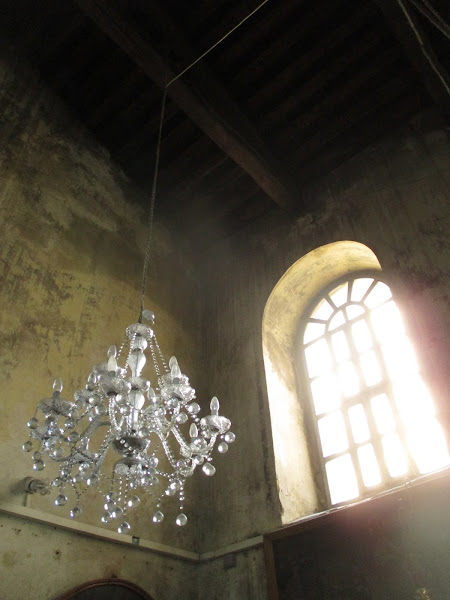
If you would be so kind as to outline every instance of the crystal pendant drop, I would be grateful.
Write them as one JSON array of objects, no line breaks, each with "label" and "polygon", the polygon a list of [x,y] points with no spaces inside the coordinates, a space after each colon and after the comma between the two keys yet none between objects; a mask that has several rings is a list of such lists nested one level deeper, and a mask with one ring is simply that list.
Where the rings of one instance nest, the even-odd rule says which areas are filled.
[{"label": "crystal pendant drop", "polygon": [[53,503],[57,506],[64,506],[67,502],[67,497],[63,494],[59,494]]},{"label": "crystal pendant drop", "polygon": [[98,484],[99,480],[98,476],[94,474],[93,474],[86,480],[86,484],[90,487],[94,486]]},{"label": "crystal pendant drop", "polygon": [[215,474],[216,470],[214,466],[210,463],[208,462],[203,465],[202,470],[207,476],[212,476]]},{"label": "crystal pendant drop", "polygon": [[235,434],[229,431],[224,436],[224,440],[229,444],[234,442],[235,440]]},{"label": "crystal pendant drop", "polygon": [[181,526],[179,527],[186,525],[187,521],[188,520],[186,515],[183,513],[181,513],[177,516],[176,521],[176,525]]},{"label": "crystal pendant drop", "polygon": [[154,514],[152,519],[154,523],[160,523],[162,522],[164,518],[164,514],[160,511],[156,511]]},{"label": "crystal pendant drop", "polygon": [[121,507],[117,506],[115,506],[111,512],[111,515],[113,519],[117,519],[121,517],[123,515],[123,511]]},{"label": "crystal pendant drop", "polygon": [[219,443],[217,448],[219,453],[223,453],[222,454],[227,452],[229,448],[227,443],[226,442],[223,442]]},{"label": "crystal pendant drop", "polygon": [[76,506],[70,511],[69,516],[72,519],[77,518],[82,515],[82,510],[80,507]]},{"label": "crystal pendant drop", "polygon": [[33,465],[33,470],[37,471],[41,471],[44,469],[45,465],[45,463],[41,460],[36,460]]},{"label": "crystal pendant drop", "polygon": [[140,503],[141,502],[139,497],[136,495],[134,495],[128,500],[127,505],[130,508],[136,508]]},{"label": "crystal pendant drop", "polygon": [[28,440],[23,444],[22,449],[25,452],[29,452],[32,450],[33,446],[32,442]]},{"label": "crystal pendant drop", "polygon": [[118,533],[127,533],[131,528],[130,524],[126,521],[125,521],[119,525],[118,530],[117,528]]},{"label": "crystal pendant drop", "polygon": [[186,409],[190,414],[196,415],[200,411],[200,407],[198,403],[194,402],[193,402],[187,406]]}]

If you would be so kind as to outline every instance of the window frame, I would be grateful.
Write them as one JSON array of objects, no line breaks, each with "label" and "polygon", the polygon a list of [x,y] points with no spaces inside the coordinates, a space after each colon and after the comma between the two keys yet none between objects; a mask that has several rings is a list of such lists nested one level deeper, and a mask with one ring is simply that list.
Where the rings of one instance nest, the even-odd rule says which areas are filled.
[{"label": "window frame", "polygon": [[[312,393],[303,340],[306,328],[313,312],[321,300],[325,299],[335,289],[341,285],[359,278],[370,277],[387,285],[391,291],[392,299],[397,303],[392,282],[381,270],[367,269],[352,272],[335,279],[320,290],[309,303],[300,318],[298,324],[296,342],[296,371],[299,388],[299,399],[307,398],[303,405],[305,413],[305,423],[311,454],[311,462],[321,496],[326,499],[326,508],[336,508],[357,502],[402,485],[406,482],[421,476],[408,448],[404,424],[392,399],[392,381],[385,367],[384,360],[380,360],[380,348],[378,343],[375,349],[382,371],[382,379],[379,387],[388,394],[391,407],[395,414],[398,433],[407,456],[408,470],[403,476],[391,477],[384,460],[381,445],[381,434],[377,433],[375,421],[369,409],[370,398],[374,397],[375,386],[369,389],[365,383],[361,393],[352,398],[344,401],[340,410],[344,419],[349,445],[348,450],[324,457],[321,444],[318,424],[319,419],[331,413],[327,411],[316,416]],[[358,485],[359,495],[353,499],[332,503],[326,470],[326,462],[348,453],[352,458]],[[369,443],[373,445],[377,462],[381,475],[381,483],[367,488],[363,481],[361,469],[356,456],[357,448]],[[356,444],[351,433],[348,411],[351,405],[363,404],[368,422],[370,437],[367,441]],[[356,363],[358,377],[363,381],[360,367]],[[360,354],[352,347],[352,363],[355,364],[354,354]],[[373,339],[376,339],[368,319],[364,319],[370,328]],[[419,355],[419,373],[423,375]],[[374,283],[368,289],[363,297],[367,296]],[[408,335],[408,328],[405,318],[405,328]],[[333,315],[339,310],[339,306]]]}]

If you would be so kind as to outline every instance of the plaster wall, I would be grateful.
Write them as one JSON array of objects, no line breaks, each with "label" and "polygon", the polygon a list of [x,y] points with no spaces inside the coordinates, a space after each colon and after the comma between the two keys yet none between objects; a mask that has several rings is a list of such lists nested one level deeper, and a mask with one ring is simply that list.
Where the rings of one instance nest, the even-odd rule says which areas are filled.
[{"label": "plaster wall", "polygon": [[[435,117],[425,116],[392,133],[325,177],[318,188],[309,191],[311,209],[298,218],[275,211],[211,250],[204,258],[198,279],[185,259],[172,254],[170,236],[161,228],[156,231],[156,271],[164,266],[164,285],[150,291],[147,304],[157,312],[163,349],[176,348],[182,365],[196,385],[195,365],[202,364],[202,386],[217,393],[225,414],[231,418],[238,438],[227,455],[216,457],[217,476],[192,481],[191,497],[200,501],[188,528],[154,529],[146,517],[137,524],[139,536],[177,546],[207,552],[279,527],[284,517],[279,495],[262,348],[262,318],[267,299],[279,279],[296,260],[319,246],[341,240],[359,241],[373,250],[393,285],[393,290],[404,313],[444,421],[449,418],[446,397],[449,348],[448,273],[449,255],[448,240],[450,171],[449,148],[445,130]],[[1,247],[0,384],[4,394],[0,408],[1,500],[20,505],[24,500],[17,483],[30,472],[25,456],[19,450],[27,423],[38,399],[47,395],[54,377],[61,375],[68,390],[75,390],[112,342],[120,343],[124,328],[137,317],[144,233],[134,222],[143,222],[142,196],[56,99],[18,57],[5,49],[0,64],[0,240]],[[267,597],[261,548],[238,553],[236,567],[228,569],[221,558],[192,566],[155,555],[146,567],[142,552],[39,525],[4,516],[8,526],[3,553],[3,583],[7,600],[24,596],[16,580],[37,582],[37,598],[49,598],[87,579],[109,575],[108,564],[118,565],[116,575],[130,579],[158,597],[262,599]],[[32,497],[31,506],[46,513],[52,510],[47,498]],[[53,555],[64,543],[71,549],[58,560]],[[299,505],[297,517],[304,516],[312,504]],[[77,564],[74,575],[69,574],[72,557]],[[86,511],[83,518],[94,523],[94,515]],[[182,286],[184,294],[170,293]]]},{"label": "plaster wall", "polygon": [[177,560],[139,549],[129,548],[119,545],[76,534],[53,527],[7,516],[0,515],[0,578],[2,589],[1,596],[3,600],[20,600],[30,597],[40,600],[51,600],[88,581],[99,579],[116,577],[130,581],[138,585],[146,591],[155,599],[175,600],[181,598],[188,600],[197,600],[194,574],[195,564],[184,560]]},{"label": "plaster wall", "polygon": [[[0,406],[0,502],[21,506],[25,500],[21,480],[33,474],[31,455],[20,450],[27,437],[26,421],[32,416],[39,400],[50,395],[53,380],[61,375],[68,396],[84,385],[93,365],[103,361],[110,344],[120,345],[127,326],[137,320],[140,300],[140,282],[145,240],[145,210],[148,198],[132,185],[90,136],[14,50],[0,45],[0,387],[2,394]],[[2,534],[2,597],[9,600],[23,598],[33,591],[36,598],[46,600],[91,578],[114,572],[149,590],[157,598],[179,597],[181,574],[190,569],[162,556],[148,556],[127,547],[120,547],[35,524],[15,522],[13,517],[3,518],[6,534]],[[176,353],[183,370],[189,374],[194,387],[199,313],[193,300],[198,288],[189,266],[182,258],[173,254],[170,236],[162,227],[155,227],[153,274],[162,275],[156,287],[151,279],[145,305],[156,313],[159,340],[163,351]],[[144,505],[134,520],[133,535],[156,542],[191,550],[195,547],[195,515],[184,529],[174,526],[177,506],[167,507],[165,524],[159,528],[151,522],[152,507]],[[29,506],[43,513],[67,517],[74,498],[63,509],[53,506],[54,490],[47,498],[36,495],[28,498]],[[81,521],[100,526],[101,505],[86,494]],[[186,513],[192,515],[190,500],[196,498],[195,482],[191,480],[187,486]],[[191,575],[183,587],[183,596],[195,597]],[[47,468],[38,475],[54,478],[55,473]],[[182,286],[183,294],[172,293]]]},{"label": "plaster wall", "polygon": [[197,573],[198,596],[196,600],[269,600],[268,587],[265,573],[264,556],[262,547],[257,547],[234,555],[235,563],[226,561],[232,557],[221,557],[214,560],[208,560],[199,565]]},{"label": "plaster wall", "polygon": [[[285,520],[278,497],[278,484],[274,458],[279,449],[273,447],[269,406],[275,411],[283,406],[279,397],[268,398],[264,370],[262,344],[262,322],[265,305],[274,287],[290,266],[307,253],[325,244],[343,240],[363,243],[374,252],[386,276],[390,278],[394,295],[404,315],[427,379],[439,407],[441,421],[448,425],[448,400],[449,315],[448,306],[449,278],[449,220],[450,154],[446,129],[433,114],[424,114],[383,139],[324,177],[320,185],[301,195],[310,197],[310,211],[298,218],[275,211],[210,251],[204,263],[203,279],[205,283],[204,304],[205,362],[210,377],[209,388],[215,389],[234,425],[238,437],[227,456],[228,463],[218,470],[214,488],[203,489],[205,526],[201,530],[201,547],[205,550],[273,529]],[[312,510],[310,500],[297,503],[297,515],[291,505],[289,520],[302,517]],[[299,450],[295,439],[289,439],[292,455]],[[291,492],[300,497],[304,492],[301,488]],[[292,466],[298,462],[293,455]],[[293,471],[293,481],[299,476]]]}]

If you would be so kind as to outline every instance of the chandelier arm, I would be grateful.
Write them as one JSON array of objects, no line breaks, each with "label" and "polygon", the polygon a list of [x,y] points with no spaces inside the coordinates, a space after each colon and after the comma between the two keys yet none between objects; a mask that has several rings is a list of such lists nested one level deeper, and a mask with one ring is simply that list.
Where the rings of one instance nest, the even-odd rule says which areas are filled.
[{"label": "chandelier arm", "polygon": [[174,457],[173,456],[171,448],[166,439],[162,438],[160,434],[159,436],[160,438],[167,457],[169,461],[169,462],[174,469],[176,469],[176,461]]},{"label": "chandelier arm", "polygon": [[174,426],[172,430],[174,436],[180,445],[181,448],[188,452],[190,451],[189,445],[188,444],[181,433],[178,427]]}]

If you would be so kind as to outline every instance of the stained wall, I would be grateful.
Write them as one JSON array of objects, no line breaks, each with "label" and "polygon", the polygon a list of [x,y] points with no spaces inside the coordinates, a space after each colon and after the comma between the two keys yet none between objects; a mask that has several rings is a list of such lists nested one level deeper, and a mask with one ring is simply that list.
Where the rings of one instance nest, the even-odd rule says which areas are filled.
[{"label": "stained wall", "polygon": [[195,564],[189,561],[179,560],[133,548],[127,548],[121,545],[79,535],[54,527],[25,520],[0,515],[0,565],[2,596],[5,600],[19,600],[30,597],[42,600],[50,600],[69,591],[83,583],[98,579],[121,578],[137,584],[156,600],[160,598],[171,600],[182,598],[188,600],[197,600],[197,593],[193,585],[195,574]]},{"label": "stained wall", "polygon": [[[383,140],[372,145],[331,173],[325,174],[319,185],[302,191],[299,197],[309,197],[309,209],[302,216],[284,215],[275,211],[216,247],[205,260],[203,278],[207,287],[204,296],[205,347],[211,388],[215,389],[235,424],[237,441],[226,457],[232,460],[218,470],[214,488],[202,490],[205,501],[205,527],[200,533],[203,547],[219,546],[275,528],[281,524],[283,517],[277,494],[277,477],[273,447],[262,351],[262,322],[265,305],[273,288],[290,266],[307,253],[325,244],[345,240],[361,242],[374,252],[385,275],[390,279],[395,297],[403,313],[426,378],[438,405],[440,420],[449,427],[448,399],[449,319],[448,301],[449,285],[449,236],[450,156],[447,132],[439,117],[430,113],[419,116],[399,130],[387,132]],[[305,507],[299,503],[296,518],[306,516]],[[271,397],[272,410],[276,410],[278,398]],[[226,515],[226,519],[217,518],[217,514]],[[279,417],[289,419],[289,413]]]},{"label": "stained wall", "polygon": [[[120,345],[127,326],[137,320],[140,301],[140,282],[145,240],[145,193],[135,188],[105,152],[20,57],[20,53],[1,44],[0,63],[0,387],[3,391],[0,407],[0,502],[21,507],[26,498],[20,481],[33,474],[31,455],[22,453],[21,446],[28,436],[26,425],[40,399],[50,396],[53,379],[61,375],[67,396],[84,385],[93,365],[104,361],[110,344]],[[177,597],[177,565],[129,549],[28,523],[16,523],[8,516],[4,525],[7,535],[2,535],[2,597],[8,600],[23,598],[26,585],[35,589],[35,598],[49,598],[92,577],[100,577],[116,564],[118,571],[146,589],[158,591],[157,597]],[[188,373],[194,385],[199,312],[193,300],[198,287],[189,265],[173,252],[169,233],[157,225],[155,232],[152,274],[145,304],[155,312],[161,347],[167,353],[176,352],[182,369]],[[138,537],[189,549],[195,546],[195,526],[177,527],[171,523],[159,528],[151,522],[152,509],[144,506],[132,532]],[[46,497],[35,495],[27,498],[29,507],[43,513],[67,516],[75,497],[63,509],[54,506],[55,489]],[[97,525],[103,509],[100,502],[86,494],[81,521]],[[196,497],[195,483],[186,486],[187,498]],[[174,522],[178,506],[167,510],[166,519]],[[173,578],[171,592],[163,592],[163,582]],[[38,475],[52,478],[56,474],[47,468]],[[182,286],[184,295],[171,293]],[[189,595],[189,582],[183,590]],[[58,546],[62,554],[54,556]]]},{"label": "stained wall", "polygon": [[[218,456],[215,478],[199,478],[191,490],[198,503],[194,528],[163,530],[168,543],[205,552],[272,530],[282,523],[262,350],[262,321],[264,308],[271,291],[288,268],[304,254],[324,244],[342,240],[359,241],[373,250],[386,274],[391,277],[394,294],[403,311],[428,380],[438,402],[442,420],[449,422],[446,397],[449,349],[448,274],[449,255],[448,242],[450,166],[447,134],[438,117],[427,113],[384,137],[330,174],[325,174],[319,186],[302,191],[298,198],[310,198],[300,216],[274,211],[211,249],[196,268],[174,253],[170,235],[159,228],[156,237],[156,256],[165,262],[166,283],[151,291],[148,302],[158,315],[164,347],[181,349],[180,361],[195,385],[196,365],[201,365],[202,388],[216,392],[238,438],[225,456]],[[120,342],[125,325],[135,319],[144,239],[140,204],[142,197],[80,125],[17,57],[6,51],[0,64],[0,121],[2,145],[0,150],[1,338],[1,386],[8,398],[0,407],[0,438],[2,462],[1,499],[19,505],[24,499],[15,486],[29,471],[20,450],[23,427],[38,399],[46,395],[55,376],[61,375],[70,390],[79,387],[79,373],[86,375],[111,342]],[[8,600],[17,598],[14,579],[36,577],[36,566],[47,578],[49,588],[39,588],[42,599],[60,592],[69,560],[55,572],[52,553],[65,541],[78,558],[89,547],[98,561],[70,575],[73,586],[107,571],[106,563],[120,551],[120,577],[128,577],[158,597],[174,597],[180,590],[180,578],[188,573],[182,589],[188,597],[261,600],[267,597],[262,549],[238,553],[235,566],[225,566],[223,558],[207,561],[193,568],[172,565],[172,559],[153,558],[145,574],[143,555],[65,532],[56,532],[54,545],[44,525],[16,524],[9,517],[2,575]],[[163,535],[145,521],[138,523],[143,536],[159,541]],[[50,510],[46,499],[33,497],[31,506],[46,513]],[[28,545],[34,559],[11,560],[9,552],[22,557]],[[170,572],[170,593],[162,588]],[[169,292],[182,286],[183,295]]]}]

